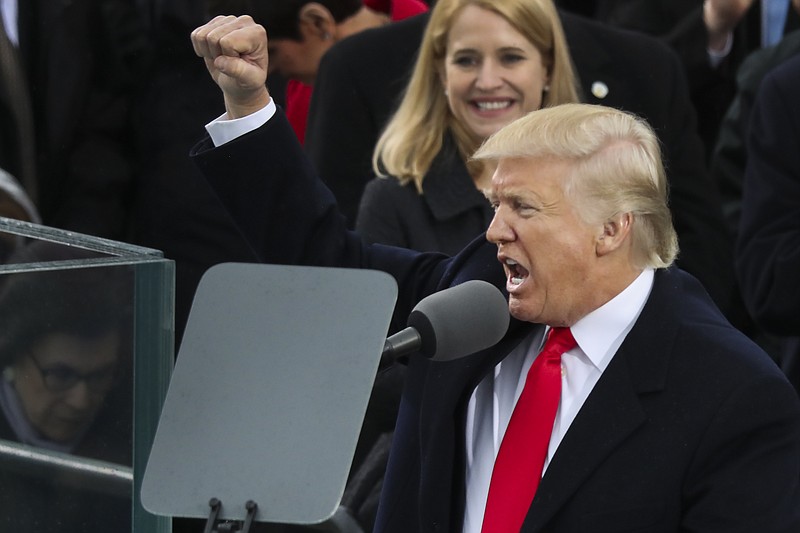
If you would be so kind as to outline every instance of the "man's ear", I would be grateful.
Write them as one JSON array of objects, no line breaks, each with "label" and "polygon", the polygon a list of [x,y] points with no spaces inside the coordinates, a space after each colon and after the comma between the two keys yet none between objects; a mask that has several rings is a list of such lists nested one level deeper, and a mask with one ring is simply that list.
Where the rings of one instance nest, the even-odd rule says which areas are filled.
[{"label": "man's ear", "polygon": [[630,237],[634,220],[633,214],[628,212],[618,214],[603,223],[602,230],[596,242],[596,252],[598,256],[604,256],[617,250],[630,241]]},{"label": "man's ear", "polygon": [[336,22],[331,12],[324,6],[316,2],[311,2],[304,5],[301,9],[299,15],[299,24],[301,29],[301,33],[304,37],[308,35],[313,35],[322,40],[329,40],[335,37],[336,27]]}]

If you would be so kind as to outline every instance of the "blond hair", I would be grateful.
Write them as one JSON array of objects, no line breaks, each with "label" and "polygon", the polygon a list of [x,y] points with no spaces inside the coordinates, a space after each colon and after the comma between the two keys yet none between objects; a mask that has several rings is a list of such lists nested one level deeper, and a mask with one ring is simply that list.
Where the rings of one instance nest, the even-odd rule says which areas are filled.
[{"label": "blond hair", "polygon": [[435,157],[441,149],[445,134],[448,130],[452,132],[458,149],[465,161],[478,146],[454,118],[448,106],[438,74],[446,55],[448,34],[456,18],[466,6],[475,6],[496,13],[505,19],[539,50],[548,69],[550,90],[543,95],[542,107],[578,101],[576,79],[558,14],[552,0],[438,0],[433,9],[420,46],[419,55],[399,107],[391,118],[377,143],[373,156],[373,168],[377,174],[395,176],[402,184],[414,183],[418,191],[422,193],[422,182]]},{"label": "blond hair", "polygon": [[583,104],[566,104],[552,108],[531,113],[511,123],[486,140],[473,157],[477,160],[497,162],[502,159],[515,158],[537,159],[552,158],[573,162],[571,169],[563,183],[565,193],[572,201],[584,221],[591,224],[602,223],[618,214],[631,213],[634,219],[632,238],[635,264],[639,267],[663,268],[672,264],[678,252],[678,243],[668,205],[668,187],[658,139],[651,127],[642,119],[632,114],[602,106]]}]

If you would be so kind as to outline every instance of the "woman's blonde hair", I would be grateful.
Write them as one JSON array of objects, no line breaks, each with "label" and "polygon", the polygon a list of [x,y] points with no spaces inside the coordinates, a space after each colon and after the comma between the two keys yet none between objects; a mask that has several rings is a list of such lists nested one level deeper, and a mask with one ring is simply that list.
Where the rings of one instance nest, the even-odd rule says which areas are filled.
[{"label": "woman's blonde hair", "polygon": [[552,0],[437,0],[424,34],[415,66],[401,102],[378,141],[373,156],[373,167],[377,175],[393,175],[404,184],[413,182],[421,194],[424,177],[442,146],[445,134],[449,129],[454,136],[457,148],[466,161],[478,146],[454,118],[448,106],[439,75],[446,56],[448,34],[455,20],[464,8],[472,5],[496,13],[505,19],[540,51],[549,73],[549,90],[543,96],[542,107],[578,101],[576,78],[558,14]]}]

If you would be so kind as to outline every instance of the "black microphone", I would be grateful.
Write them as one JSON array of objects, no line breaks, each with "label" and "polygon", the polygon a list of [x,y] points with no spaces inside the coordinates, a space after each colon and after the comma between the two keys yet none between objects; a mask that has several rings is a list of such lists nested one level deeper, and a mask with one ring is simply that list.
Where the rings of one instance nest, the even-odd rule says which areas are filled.
[{"label": "black microphone", "polygon": [[387,338],[383,349],[381,366],[416,351],[429,358],[439,361],[453,360],[493,346],[503,337],[507,330],[509,322],[508,303],[500,290],[490,283],[479,280],[472,280],[435,293],[423,299],[414,307],[407,321],[408,327]]}]

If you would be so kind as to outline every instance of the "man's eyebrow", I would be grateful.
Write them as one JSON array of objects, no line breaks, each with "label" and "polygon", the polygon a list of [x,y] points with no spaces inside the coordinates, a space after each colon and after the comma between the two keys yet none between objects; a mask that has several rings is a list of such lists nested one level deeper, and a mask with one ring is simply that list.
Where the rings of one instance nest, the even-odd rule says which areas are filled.
[{"label": "man's eyebrow", "polygon": [[522,200],[531,201],[531,196],[535,196],[528,191],[522,190],[514,190],[497,193],[491,190],[484,194],[491,201],[498,201],[502,200],[507,201],[520,201]]}]

